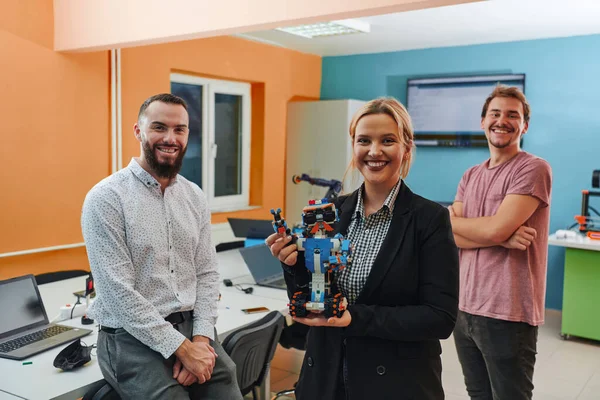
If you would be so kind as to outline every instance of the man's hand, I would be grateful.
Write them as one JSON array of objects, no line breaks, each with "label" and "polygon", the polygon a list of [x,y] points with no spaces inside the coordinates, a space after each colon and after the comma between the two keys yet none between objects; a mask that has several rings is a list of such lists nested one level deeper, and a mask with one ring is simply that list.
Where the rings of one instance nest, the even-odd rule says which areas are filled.
[{"label": "man's hand", "polygon": [[279,233],[274,233],[268,237],[265,241],[266,245],[270,248],[271,254],[290,267],[296,265],[298,253],[297,249],[297,245],[293,244],[286,247],[285,246],[289,244],[292,238],[291,234],[283,237]]},{"label": "man's hand", "polygon": [[179,358],[177,358],[173,367],[173,378],[177,380],[181,385],[185,386],[189,386],[198,381],[198,378],[185,368],[182,364]]},{"label": "man's hand", "polygon": [[447,207],[449,211],[450,217],[452,218],[456,217],[456,213],[452,205],[451,205],[447,206]]},{"label": "man's hand", "polygon": [[526,250],[537,236],[537,231],[533,228],[522,225],[512,235],[509,239],[501,244],[503,247],[511,249]]},{"label": "man's hand", "polygon": [[[217,356],[215,351],[209,344],[204,341],[196,341],[192,342],[186,339],[175,352],[177,358],[186,370],[195,376],[200,384],[210,380]],[[174,367],[174,376],[175,374],[175,365]],[[178,375],[179,376],[181,374],[181,370]],[[187,381],[187,377],[185,377],[185,381]]]},{"label": "man's hand", "polygon": [[[205,336],[197,335],[192,337],[192,342],[200,342],[205,343],[210,345],[210,338],[209,338]],[[215,354],[216,356],[216,353]]]},{"label": "man's hand", "polygon": [[[173,378],[177,380],[181,385],[185,386],[189,386],[194,383],[198,381],[198,378],[184,367],[181,361],[177,358],[175,363],[173,367]],[[207,337],[198,335],[193,337],[192,342],[199,342],[203,343],[210,344],[210,339]],[[216,354],[215,352],[215,357],[219,357]]]}]

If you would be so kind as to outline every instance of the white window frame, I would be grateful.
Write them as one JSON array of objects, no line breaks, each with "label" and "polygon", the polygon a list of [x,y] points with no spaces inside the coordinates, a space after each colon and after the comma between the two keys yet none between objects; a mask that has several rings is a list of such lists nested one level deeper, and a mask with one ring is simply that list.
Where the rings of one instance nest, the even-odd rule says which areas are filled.
[{"label": "white window frame", "polygon": [[[197,77],[173,72],[170,76],[170,82],[203,86],[202,122],[202,181],[205,187],[201,188],[206,194],[212,212],[220,212],[241,210],[249,208],[251,129],[251,85],[247,83],[227,81]],[[215,161],[218,151],[215,138],[215,114],[214,110],[215,104],[215,97],[216,93],[242,96],[242,121],[241,132],[242,136],[241,149],[241,172],[242,186],[241,194],[215,197]]]}]

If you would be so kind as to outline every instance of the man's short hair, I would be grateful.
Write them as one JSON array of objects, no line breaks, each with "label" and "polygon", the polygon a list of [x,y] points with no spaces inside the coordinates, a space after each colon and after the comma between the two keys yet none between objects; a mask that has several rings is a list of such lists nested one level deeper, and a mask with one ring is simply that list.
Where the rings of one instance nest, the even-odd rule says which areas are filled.
[{"label": "man's short hair", "polygon": [[525,96],[521,90],[516,87],[511,87],[504,85],[499,84],[495,88],[493,92],[489,95],[485,102],[483,106],[481,117],[482,119],[485,118],[490,103],[495,97],[514,98],[522,102],[523,107],[524,119],[528,124],[530,117],[530,106]]},{"label": "man's short hair", "polygon": [[187,103],[181,98],[177,96],[173,95],[169,93],[162,93],[150,97],[143,102],[140,108],[138,115],[138,120],[141,118],[150,104],[156,101],[159,101],[168,104],[172,104],[179,105],[183,106],[187,112]]}]

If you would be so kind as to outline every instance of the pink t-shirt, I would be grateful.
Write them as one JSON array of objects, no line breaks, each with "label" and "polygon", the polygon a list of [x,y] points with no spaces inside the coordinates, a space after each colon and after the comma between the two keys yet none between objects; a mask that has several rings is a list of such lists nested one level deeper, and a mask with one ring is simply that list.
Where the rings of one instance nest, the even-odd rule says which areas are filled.
[{"label": "pink t-shirt", "polygon": [[472,218],[495,215],[505,196],[510,194],[529,195],[541,200],[539,207],[524,224],[537,230],[537,237],[526,251],[505,248],[501,246],[476,249],[460,249],[460,282],[459,309],[471,314],[511,321],[521,321],[535,326],[543,324],[545,299],[550,200],[551,188],[551,168],[545,160],[522,151],[510,160],[493,168],[488,168],[489,160],[466,171],[460,182],[455,200],[463,203],[463,217]]}]

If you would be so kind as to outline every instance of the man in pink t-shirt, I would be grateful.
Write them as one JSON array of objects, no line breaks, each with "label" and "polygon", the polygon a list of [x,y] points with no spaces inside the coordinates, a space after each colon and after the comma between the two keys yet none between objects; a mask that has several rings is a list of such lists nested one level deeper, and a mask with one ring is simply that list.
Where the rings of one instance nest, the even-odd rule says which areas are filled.
[{"label": "man in pink t-shirt", "polygon": [[459,310],[454,337],[468,392],[471,398],[509,400],[532,399],[532,383],[536,352],[538,326],[544,322],[544,311],[551,184],[551,168],[546,161],[519,149],[521,137],[527,132],[530,109],[524,94],[515,87],[497,86],[483,105],[481,127],[485,130],[491,157],[481,164],[467,170],[460,181],[454,204],[449,207],[456,244],[460,249],[460,281]]}]

